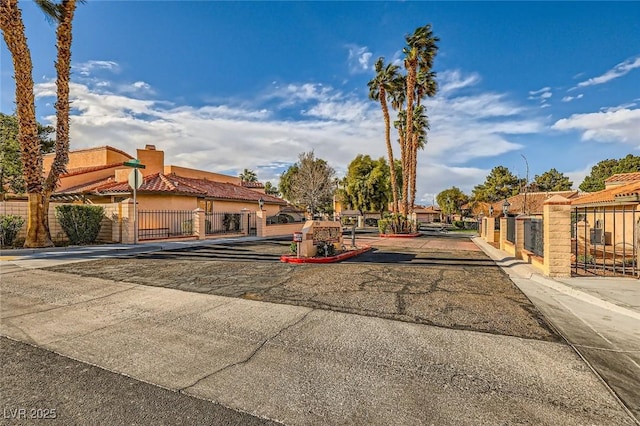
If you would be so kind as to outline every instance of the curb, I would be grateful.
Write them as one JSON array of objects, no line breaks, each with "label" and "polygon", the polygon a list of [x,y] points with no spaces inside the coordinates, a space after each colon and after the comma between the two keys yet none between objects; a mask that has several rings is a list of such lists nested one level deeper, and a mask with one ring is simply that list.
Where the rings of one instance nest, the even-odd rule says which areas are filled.
[{"label": "curb", "polygon": [[381,238],[414,238],[422,236],[422,234],[420,233],[412,233],[410,234],[379,234],[380,239]]},{"label": "curb", "polygon": [[358,255],[370,250],[372,248],[369,246],[365,246],[357,250],[353,250],[335,256],[331,256],[322,258],[299,258],[293,255],[283,255],[280,257],[280,261],[285,263],[306,264],[304,263],[320,264],[335,263]]}]

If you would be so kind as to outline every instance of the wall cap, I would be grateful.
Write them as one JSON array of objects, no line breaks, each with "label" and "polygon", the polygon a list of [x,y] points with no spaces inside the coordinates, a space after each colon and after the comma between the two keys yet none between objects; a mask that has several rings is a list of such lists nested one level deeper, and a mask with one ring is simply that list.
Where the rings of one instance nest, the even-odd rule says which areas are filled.
[{"label": "wall cap", "polygon": [[570,205],[572,201],[560,195],[553,195],[553,196],[546,200],[542,203],[546,206],[547,205]]}]

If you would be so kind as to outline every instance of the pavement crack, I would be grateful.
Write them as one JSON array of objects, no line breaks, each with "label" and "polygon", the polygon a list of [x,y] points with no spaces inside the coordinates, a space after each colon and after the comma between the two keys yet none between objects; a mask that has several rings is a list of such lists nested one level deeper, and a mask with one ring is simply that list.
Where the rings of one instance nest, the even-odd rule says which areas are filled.
[{"label": "pavement crack", "polygon": [[215,375],[236,366],[246,364],[252,360],[269,341],[276,338],[286,331],[303,322],[315,309],[312,308],[301,317],[292,323],[283,327],[274,334],[263,340],[245,359],[229,364],[206,375],[197,380],[192,384],[179,389],[178,392],[182,393],[186,390]]},{"label": "pavement crack", "polygon": [[37,311],[24,313],[11,316],[3,317],[2,320],[5,320],[17,318],[30,315],[38,314],[55,310],[65,308],[99,300],[110,297],[110,296],[121,293],[131,290],[135,288],[134,286],[128,288],[120,290],[101,296],[72,303],[63,305],[61,305],[46,309]]}]

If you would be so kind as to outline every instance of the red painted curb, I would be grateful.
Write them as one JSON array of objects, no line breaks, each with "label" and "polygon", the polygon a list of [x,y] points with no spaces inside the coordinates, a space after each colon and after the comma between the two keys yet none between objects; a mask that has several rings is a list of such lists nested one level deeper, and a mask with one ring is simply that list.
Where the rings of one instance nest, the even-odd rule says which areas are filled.
[{"label": "red painted curb", "polygon": [[282,255],[280,258],[280,262],[301,264],[306,263],[313,263],[320,264],[333,263],[341,261],[358,255],[367,251],[372,248],[369,246],[365,246],[360,249],[350,251],[334,256],[325,257],[299,258],[294,255]]},{"label": "red painted curb", "polygon": [[379,234],[380,239],[381,238],[412,238],[419,237],[423,234],[419,233],[412,233],[410,234]]}]

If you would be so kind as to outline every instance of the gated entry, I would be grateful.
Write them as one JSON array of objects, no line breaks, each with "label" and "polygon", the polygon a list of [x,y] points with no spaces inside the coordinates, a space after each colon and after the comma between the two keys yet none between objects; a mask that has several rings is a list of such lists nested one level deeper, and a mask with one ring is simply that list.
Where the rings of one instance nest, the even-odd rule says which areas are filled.
[{"label": "gated entry", "polygon": [[621,276],[638,277],[640,272],[638,265],[638,239],[640,235],[638,228],[638,219],[635,206],[619,206],[595,207],[578,207],[573,210],[571,219],[572,233],[572,270],[574,275],[611,276]]}]

